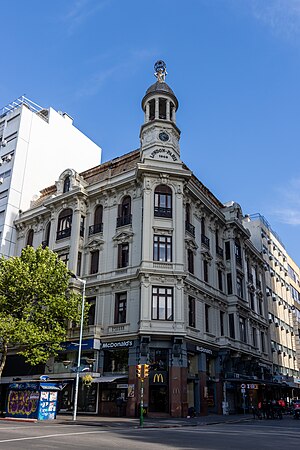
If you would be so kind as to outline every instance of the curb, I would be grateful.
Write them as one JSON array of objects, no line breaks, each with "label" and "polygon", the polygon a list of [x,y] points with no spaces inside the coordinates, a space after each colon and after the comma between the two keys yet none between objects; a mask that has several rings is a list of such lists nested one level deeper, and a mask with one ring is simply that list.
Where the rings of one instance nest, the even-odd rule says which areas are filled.
[{"label": "curb", "polygon": [[19,422],[28,422],[35,423],[39,420],[35,419],[27,418],[18,418],[8,417],[6,418],[0,418],[0,421],[4,421]]}]

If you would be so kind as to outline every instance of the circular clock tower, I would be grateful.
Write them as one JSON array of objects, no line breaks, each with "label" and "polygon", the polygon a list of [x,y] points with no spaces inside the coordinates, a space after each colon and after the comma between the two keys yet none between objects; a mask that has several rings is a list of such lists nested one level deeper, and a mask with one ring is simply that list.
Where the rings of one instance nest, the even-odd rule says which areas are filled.
[{"label": "circular clock tower", "polygon": [[161,60],[156,62],[154,67],[157,80],[154,84],[150,86],[142,100],[142,108],[144,112],[144,124],[142,125],[140,134],[142,154],[142,159],[161,160],[161,161],[180,162],[180,151],[179,147],[180,131],[176,125],[176,112],[178,108],[178,101],[174,93],[165,81],[167,73],[166,68],[166,64]]}]

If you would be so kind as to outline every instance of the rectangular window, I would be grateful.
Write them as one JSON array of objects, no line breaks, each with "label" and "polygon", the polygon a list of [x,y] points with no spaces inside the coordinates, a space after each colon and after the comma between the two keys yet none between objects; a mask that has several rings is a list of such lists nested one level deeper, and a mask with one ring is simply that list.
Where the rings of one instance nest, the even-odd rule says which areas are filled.
[{"label": "rectangular window", "polygon": [[96,297],[90,297],[92,298],[87,298],[86,301],[89,306],[88,313],[88,325],[91,326],[95,325],[95,313],[96,301]]},{"label": "rectangular window", "polygon": [[222,270],[218,269],[218,287],[220,291],[223,291],[223,274]]},{"label": "rectangular window", "polygon": [[125,292],[123,293],[117,293],[115,297],[115,315],[114,322],[115,324],[122,323],[126,323],[126,319],[127,299],[127,293]]},{"label": "rectangular window", "polygon": [[192,250],[190,249],[187,250],[188,267],[188,271],[193,274],[194,274],[194,254]]},{"label": "rectangular window", "polygon": [[225,256],[226,260],[230,260],[231,259],[230,250],[230,242],[228,241],[226,242],[225,243]]},{"label": "rectangular window", "polygon": [[77,265],[76,275],[79,276],[81,275],[81,269],[82,257],[82,253],[80,252],[78,252]]},{"label": "rectangular window", "polygon": [[228,273],[227,276],[227,291],[228,295],[231,295],[233,293],[232,288],[232,277],[231,273]]},{"label": "rectangular window", "polygon": [[229,319],[229,334],[232,339],[235,339],[235,330],[234,315],[232,312],[231,315],[230,313],[228,317]]},{"label": "rectangular window", "polygon": [[154,235],[153,257],[154,261],[172,262],[172,237],[168,236],[166,236]]},{"label": "rectangular window", "polygon": [[99,250],[96,250],[91,252],[91,262],[90,273],[93,274],[98,273],[99,261]]},{"label": "rectangular window", "polygon": [[256,333],[256,328],[254,327],[252,327],[252,343],[255,348],[257,348],[257,344]]},{"label": "rectangular window", "polygon": [[85,221],[85,217],[83,216],[81,216],[80,223],[80,236],[83,237],[84,237]]},{"label": "rectangular window", "polygon": [[259,310],[259,314],[262,315],[263,315],[263,300],[261,299],[259,299],[258,304]]},{"label": "rectangular window", "polygon": [[261,351],[264,352],[265,352],[265,335],[263,331],[261,333]]},{"label": "rectangular window", "polygon": [[152,320],[164,320],[173,321],[173,287],[157,287],[153,286],[152,291]]},{"label": "rectangular window", "polygon": [[118,268],[127,267],[129,263],[129,244],[127,243],[123,243],[118,245]]},{"label": "rectangular window", "polygon": [[208,282],[208,262],[205,260],[203,260],[203,278],[205,282]]},{"label": "rectangular window", "polygon": [[225,313],[222,311],[220,311],[220,335],[223,336],[224,336],[225,333],[223,332],[225,331],[224,328],[224,321]]},{"label": "rectangular window", "polygon": [[243,280],[241,276],[239,275],[238,274],[236,278],[237,286],[237,295],[242,298],[243,298]]},{"label": "rectangular window", "polygon": [[255,306],[254,293],[252,292],[250,292],[250,306],[253,311],[255,311]]},{"label": "rectangular window", "polygon": [[246,343],[247,341],[246,324],[246,319],[244,317],[240,317],[239,319],[240,329],[240,339],[241,341]]},{"label": "rectangular window", "polygon": [[59,254],[59,259],[64,262],[67,267],[68,267],[69,255],[70,254],[67,253],[63,254]]},{"label": "rectangular window", "polygon": [[206,304],[205,305],[205,330],[206,332],[210,332],[210,306]]},{"label": "rectangular window", "polygon": [[188,301],[188,322],[189,326],[195,328],[196,324],[195,321],[196,323],[195,316],[196,318],[195,302],[195,298],[189,296]]}]

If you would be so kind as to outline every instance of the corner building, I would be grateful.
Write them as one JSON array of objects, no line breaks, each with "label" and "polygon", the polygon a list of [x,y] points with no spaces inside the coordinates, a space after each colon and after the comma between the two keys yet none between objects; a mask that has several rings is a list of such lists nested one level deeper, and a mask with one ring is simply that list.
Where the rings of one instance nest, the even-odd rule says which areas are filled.
[{"label": "corner building", "polygon": [[[90,304],[89,324],[84,331],[82,364],[93,373],[94,381],[88,394],[82,387],[78,410],[105,415],[117,415],[116,399],[121,396],[124,400],[122,413],[132,417],[137,414],[140,401],[139,381],[136,376],[136,364],[150,363],[149,378],[145,379],[144,404],[150,414],[163,414],[177,417],[186,416],[191,406],[199,414],[222,413],[222,406],[232,412],[241,412],[255,402],[271,376],[271,366],[263,259],[249,239],[250,233],[242,226],[242,210],[234,201],[225,206],[199,181],[182,161],[179,147],[180,131],[175,123],[179,100],[165,81],[165,66],[161,61],[156,67],[157,82],[150,86],[142,100],[144,120],[140,133],[141,148],[79,174],[70,169],[63,172],[55,185],[45,189],[30,210],[22,213],[16,224],[18,231],[18,253],[28,242],[28,236],[33,233],[32,245],[49,245],[68,265],[69,269],[87,281],[87,300]],[[74,327],[69,329],[69,340],[63,353],[48,363],[44,371],[52,377],[64,379],[67,385],[63,394],[61,410],[71,410],[75,373],[63,363],[76,360],[76,342],[80,330]],[[241,384],[247,384],[246,394],[241,392]],[[75,279],[74,286],[80,288]]]}]

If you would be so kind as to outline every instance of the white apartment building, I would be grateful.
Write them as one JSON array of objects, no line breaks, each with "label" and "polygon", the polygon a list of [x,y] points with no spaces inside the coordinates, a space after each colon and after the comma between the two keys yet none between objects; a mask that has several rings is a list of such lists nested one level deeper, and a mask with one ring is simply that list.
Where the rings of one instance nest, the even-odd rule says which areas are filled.
[{"label": "white apartment building", "polygon": [[28,209],[33,198],[39,197],[39,192],[46,184],[50,184],[67,167],[71,164],[76,170],[81,171],[99,164],[101,160],[101,148],[92,141],[73,125],[73,120],[68,114],[56,111],[52,108],[44,109],[25,97],[21,97],[0,110],[0,254],[6,257],[13,256],[15,252],[16,235],[13,223],[20,210]]},{"label": "white apartment building", "polygon": [[268,310],[274,380],[284,383],[291,388],[300,388],[299,379],[299,361],[297,357],[297,347],[299,349],[299,340],[297,324],[300,320],[299,309],[299,269],[289,256],[280,238],[264,217],[258,214],[245,217],[244,226],[251,232],[251,240],[255,246],[263,256],[265,263],[265,268],[266,290],[268,301]]}]

